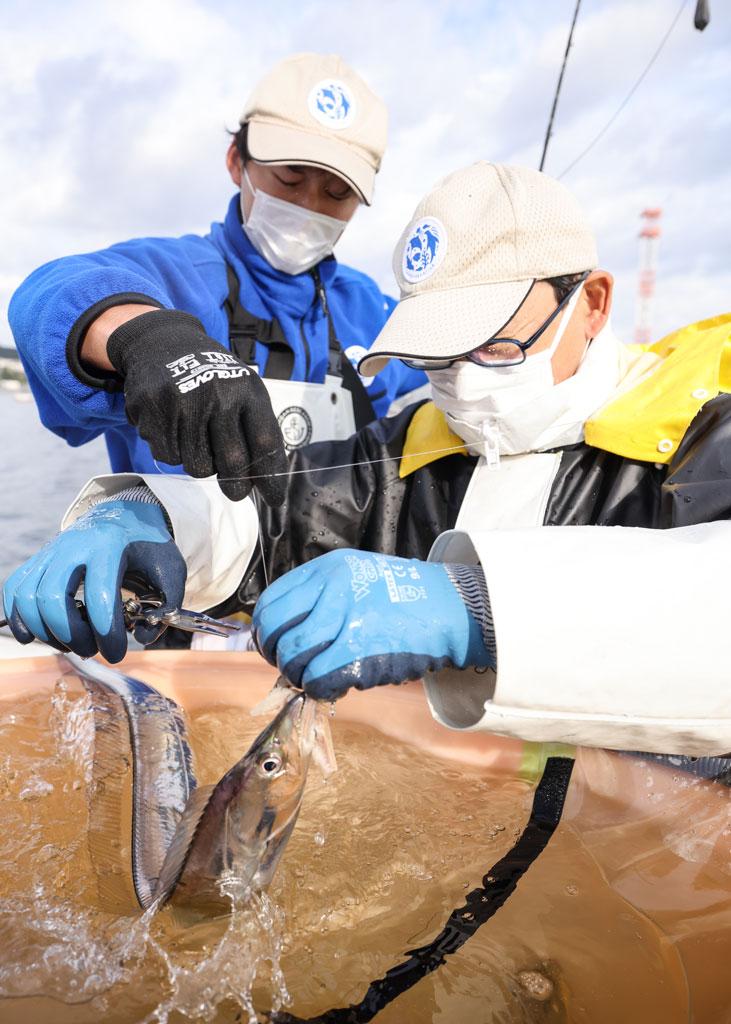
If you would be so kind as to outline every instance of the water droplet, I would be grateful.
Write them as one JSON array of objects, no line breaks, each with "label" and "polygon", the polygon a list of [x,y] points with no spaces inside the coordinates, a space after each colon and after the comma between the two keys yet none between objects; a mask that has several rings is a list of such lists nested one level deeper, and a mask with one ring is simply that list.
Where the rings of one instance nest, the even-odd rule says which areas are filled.
[{"label": "water droplet", "polygon": [[314,834],[314,840],[315,844],[319,846],[323,846],[325,842],[325,836],[323,832],[318,832]]}]

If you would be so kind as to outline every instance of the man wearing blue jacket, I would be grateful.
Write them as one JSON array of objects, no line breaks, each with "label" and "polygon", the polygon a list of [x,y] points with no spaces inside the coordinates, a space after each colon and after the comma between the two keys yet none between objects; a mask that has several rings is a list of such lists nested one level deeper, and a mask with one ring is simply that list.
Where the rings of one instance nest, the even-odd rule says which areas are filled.
[{"label": "man wearing blue jacket", "polygon": [[361,379],[353,368],[382,328],[394,305],[366,275],[337,263],[331,251],[361,202],[369,206],[386,139],[386,105],[338,57],[303,54],[281,62],[260,82],[249,99],[227,154],[227,168],[237,188],[223,223],[214,223],[207,237],[147,238],[120,243],[100,252],[66,257],[39,268],[21,286],[10,301],[10,324],[45,426],[76,446],[104,433],[114,472],[186,472],[198,478],[217,474],[223,493],[239,501],[256,485],[267,503],[278,504],[284,496],[285,451],[316,440],[342,439],[389,409],[393,401],[425,383],[424,375],[394,362],[376,377]]}]

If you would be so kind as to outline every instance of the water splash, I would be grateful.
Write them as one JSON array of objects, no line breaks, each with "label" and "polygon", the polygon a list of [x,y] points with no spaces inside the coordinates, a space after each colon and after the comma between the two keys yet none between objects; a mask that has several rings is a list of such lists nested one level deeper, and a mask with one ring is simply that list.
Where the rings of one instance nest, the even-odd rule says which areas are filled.
[{"label": "water splash", "polygon": [[[142,920],[129,922],[128,928],[120,929],[116,920],[100,930],[99,915],[69,902],[60,902],[40,884],[35,884],[30,898],[4,899],[0,905],[0,939],[4,949],[0,972],[0,998],[47,996],[72,1004],[88,1002],[120,983],[131,982],[145,951],[144,937],[148,924]],[[22,942],[18,940],[19,922],[22,922]]]},{"label": "water splash", "polygon": [[[140,1024],[167,1024],[172,1013],[200,1021],[213,1020],[221,1003],[231,1000],[246,1014],[251,1024],[258,1022],[252,996],[253,983],[267,970],[272,1008],[275,1012],[291,1002],[280,964],[285,914],[265,894],[237,893],[231,884],[232,914],[227,920],[219,922],[225,929],[221,937],[210,943],[211,927],[202,933],[181,935],[169,917],[154,918],[150,910],[136,919],[127,919],[121,929],[119,919],[109,919],[103,927],[98,914],[70,903],[59,903],[37,884],[30,899],[5,900],[0,907],[0,936],[5,950],[0,968],[0,998],[49,996],[68,1004],[90,1003],[121,987],[137,985],[142,965],[148,974],[155,960],[159,979],[158,1002]],[[22,945],[15,941],[17,920],[26,921]]]},{"label": "water splash", "polygon": [[85,692],[80,694],[71,692],[66,677],[61,677],[57,682],[51,700],[50,724],[56,744],[56,754],[59,759],[67,761],[76,768],[84,783],[89,785],[92,780],[94,737],[94,720],[90,696]]},{"label": "water splash", "polygon": [[224,933],[203,957],[195,944],[184,955],[171,953],[161,942],[150,935],[148,939],[151,947],[161,960],[166,973],[166,983],[170,992],[144,1020],[141,1024],[167,1024],[171,1014],[175,1013],[196,1021],[213,1021],[221,1003],[232,1001],[247,1015],[249,1024],[257,1024],[259,1018],[254,1007],[252,989],[263,968],[269,969],[271,1009],[275,1012],[291,1002],[280,964],[284,926],[284,913],[265,893],[253,893],[248,889],[241,891],[236,879],[222,879],[221,888],[232,899],[232,912],[226,924]]}]

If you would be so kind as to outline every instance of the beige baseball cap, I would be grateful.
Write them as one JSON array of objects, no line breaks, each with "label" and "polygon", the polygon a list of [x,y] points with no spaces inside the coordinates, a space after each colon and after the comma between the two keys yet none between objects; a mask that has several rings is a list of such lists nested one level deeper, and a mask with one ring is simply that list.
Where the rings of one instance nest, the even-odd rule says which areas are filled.
[{"label": "beige baseball cap", "polygon": [[380,166],[387,139],[387,112],[385,104],[339,56],[305,53],[290,57],[279,63],[259,82],[247,102],[239,123],[248,123],[248,147],[251,157],[258,162],[274,164],[294,163],[327,168],[348,182],[367,205],[372,201],[375,175]]},{"label": "beige baseball cap", "polygon": [[464,355],[496,336],[515,314],[535,281],[596,268],[597,254],[593,232],[577,201],[561,183],[531,168],[495,164],[483,161],[448,175],[422,200],[394,250],[393,269],[400,288],[400,301],[358,368],[363,375],[374,375],[393,357],[447,359]]}]

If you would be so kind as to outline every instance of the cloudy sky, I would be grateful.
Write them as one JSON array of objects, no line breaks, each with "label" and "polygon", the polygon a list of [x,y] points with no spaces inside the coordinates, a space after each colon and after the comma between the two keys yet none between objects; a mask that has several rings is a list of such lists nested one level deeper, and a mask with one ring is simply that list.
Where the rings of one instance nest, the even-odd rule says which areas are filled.
[{"label": "cloudy sky", "polygon": [[[36,265],[67,253],[87,251],[133,236],[205,232],[211,221],[221,219],[232,189],[223,162],[228,137],[252,85],[274,62],[291,53],[309,50],[340,53],[386,99],[390,112],[390,142],[372,210],[361,210],[338,248],[338,257],[372,274],[386,290],[393,291],[391,249],[421,196],[444,174],[480,158],[538,166],[546,123],[575,0],[279,0],[265,4],[228,0],[23,0],[5,0],[0,11],[0,215],[4,241],[0,255],[1,345],[10,341],[5,312],[12,290]],[[726,0],[710,0],[712,24],[701,34],[692,27],[695,0],[689,0],[656,63],[606,135],[562,178],[586,206],[598,235],[601,262],[618,278],[614,324],[626,341],[633,338],[640,211],[648,205],[664,208],[653,331],[658,336],[681,324],[731,309],[731,60],[731,14]],[[682,0],[583,0],[545,169],[559,177],[611,117],[650,60],[680,8]]]}]

